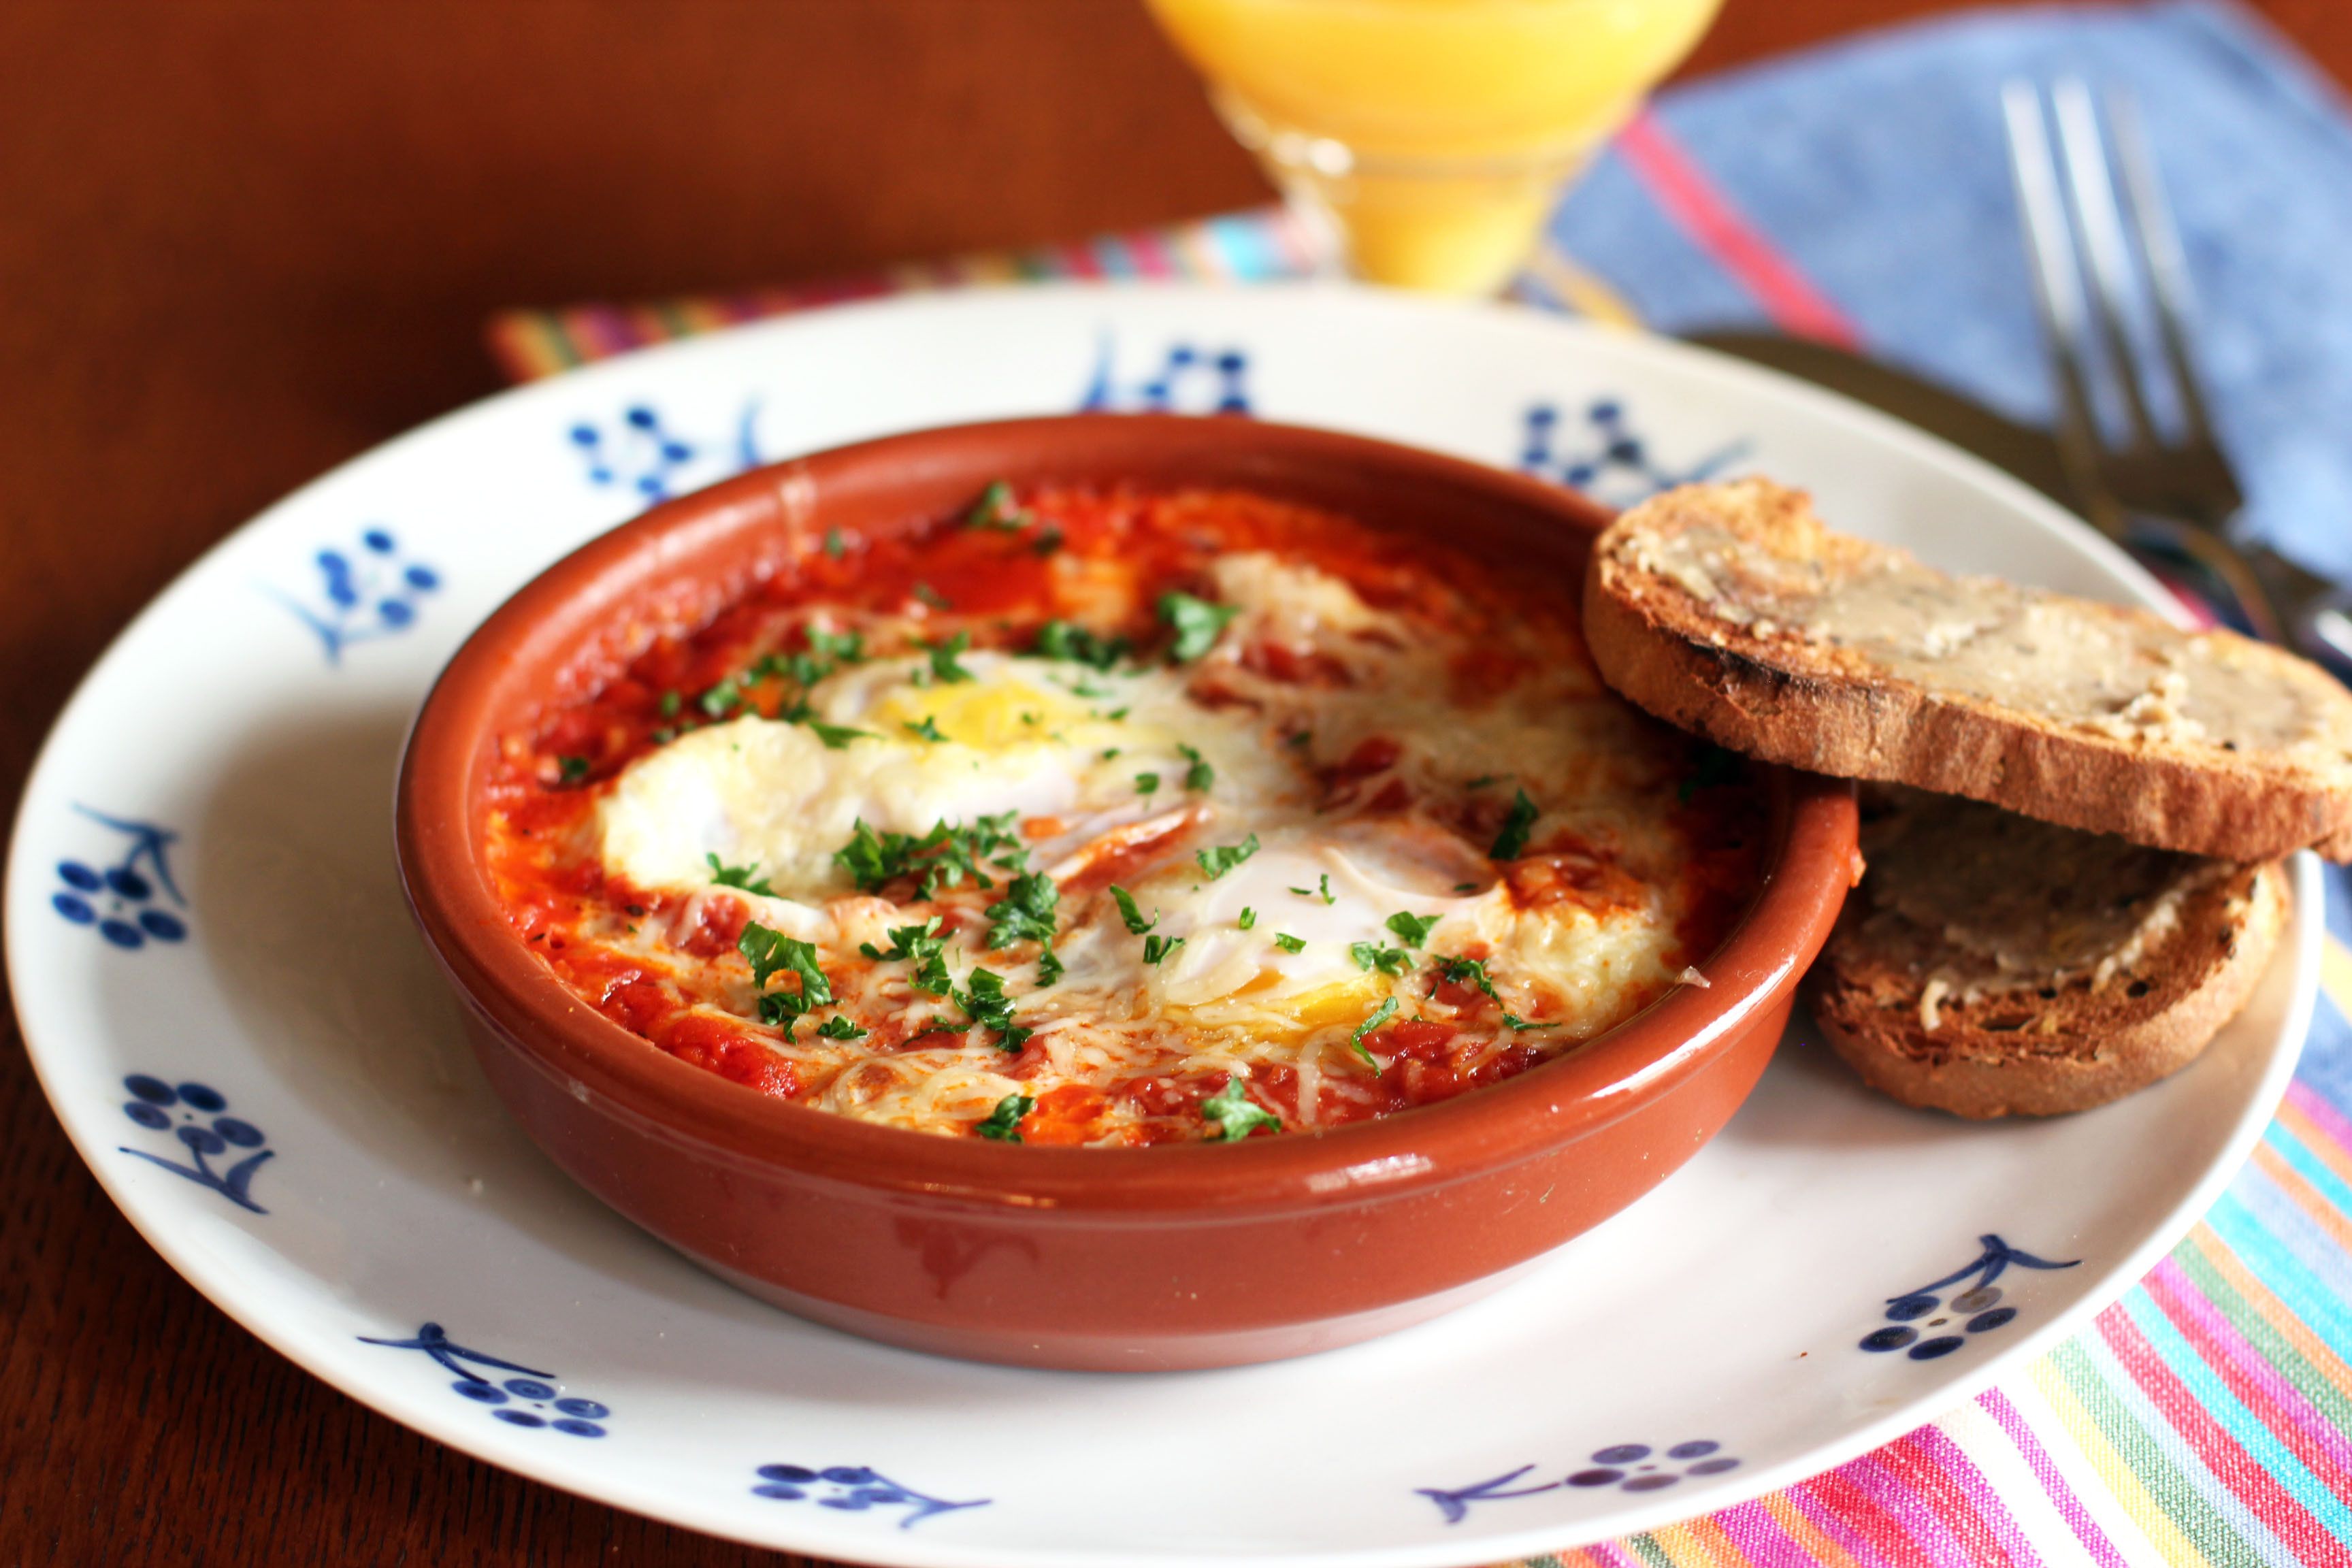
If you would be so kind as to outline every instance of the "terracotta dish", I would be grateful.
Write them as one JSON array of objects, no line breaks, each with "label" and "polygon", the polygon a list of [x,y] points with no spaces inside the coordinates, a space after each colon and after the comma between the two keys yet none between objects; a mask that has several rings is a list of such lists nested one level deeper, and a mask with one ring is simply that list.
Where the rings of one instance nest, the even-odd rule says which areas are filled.
[{"label": "terracotta dish", "polygon": [[1754,1085],[1780,1037],[1798,979],[1823,942],[1856,868],[1852,786],[1806,774],[1768,771],[1771,824],[1763,890],[1704,974],[1579,1050],[1504,1082],[1419,1110],[1319,1133],[1139,1149],[1055,1148],[903,1132],[766,1098],[665,1054],[575,997],[513,932],[481,868],[484,794],[499,738],[600,686],[655,626],[693,626],[740,595],[803,538],[956,512],[991,481],[1234,487],[1338,511],[1378,529],[1421,531],[1509,571],[1555,574],[1572,596],[1602,510],[1556,486],[1428,453],[1329,433],[1231,420],[1085,416],[950,428],[868,442],[752,472],[655,509],[558,563],[493,615],[461,648],[425,703],[404,759],[398,796],[398,853],[411,906],[458,994],[482,1068],[523,1128],[574,1178],[629,1217],[723,1278],[797,1314],[902,1346],[989,1361],[1076,1369],[1151,1370],[1242,1364],[1339,1346],[1417,1322],[1495,1288],[1528,1262],[1620,1210],[1679,1166],[1722,1127]]}]

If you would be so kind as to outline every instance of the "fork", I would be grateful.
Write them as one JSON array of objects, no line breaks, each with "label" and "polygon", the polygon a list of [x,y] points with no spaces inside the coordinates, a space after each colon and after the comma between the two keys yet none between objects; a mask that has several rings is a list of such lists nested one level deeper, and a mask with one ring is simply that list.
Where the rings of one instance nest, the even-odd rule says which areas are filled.
[{"label": "fork", "polygon": [[[2012,79],[2001,89],[2004,118],[2037,313],[2052,358],[2060,406],[2059,445],[2072,481],[2094,524],[2120,543],[2138,543],[2150,532],[2226,584],[2258,637],[2322,658],[2342,673],[2352,665],[2352,595],[2273,551],[2243,530],[2243,494],[2213,432],[2190,341],[2188,268],[2131,98],[2117,89],[2106,95],[2106,133],[2084,82],[2066,77],[2050,90],[2060,155],[2053,159],[2042,93],[2032,82]],[[2109,370],[2128,435],[2121,444],[2109,439],[2093,395],[2102,363]],[[2145,279],[2160,353],[2150,357],[2136,343],[2131,327],[2135,279]],[[2176,430],[2161,429],[2149,394],[2161,390],[2177,412]],[[2121,165],[2123,200],[2119,206],[2112,165]]]}]

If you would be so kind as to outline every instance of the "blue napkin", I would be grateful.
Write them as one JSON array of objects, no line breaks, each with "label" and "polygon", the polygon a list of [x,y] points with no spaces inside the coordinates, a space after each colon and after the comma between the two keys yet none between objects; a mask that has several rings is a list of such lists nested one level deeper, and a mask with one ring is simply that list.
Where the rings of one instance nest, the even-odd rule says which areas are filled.
[{"label": "blue napkin", "polygon": [[[2283,552],[2339,578],[2352,578],[2352,114],[2335,86],[2258,18],[2234,5],[2177,3],[1976,13],[1895,28],[1672,89],[1655,106],[1664,127],[1748,220],[1855,325],[1864,351],[1948,384],[2032,425],[2053,424],[2053,390],[2034,315],[2005,152],[1999,92],[2005,79],[2082,76],[2095,92],[2119,83],[2134,94],[2181,233],[2199,305],[2196,336],[2220,434],[2248,493],[2250,526]],[[1578,262],[1618,289],[1653,327],[1667,332],[1769,323],[1755,297],[1670,217],[1621,148],[1605,157],[1554,218],[1554,237]]]}]

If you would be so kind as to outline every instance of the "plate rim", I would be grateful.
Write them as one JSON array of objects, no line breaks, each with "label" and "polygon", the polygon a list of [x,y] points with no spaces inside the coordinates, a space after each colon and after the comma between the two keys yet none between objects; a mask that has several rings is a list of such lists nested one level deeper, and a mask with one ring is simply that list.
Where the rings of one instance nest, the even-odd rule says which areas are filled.
[{"label": "plate rim", "polygon": [[[1,887],[13,894],[29,864],[32,812],[61,766],[61,737],[78,723],[135,637],[228,555],[320,496],[424,445],[518,407],[657,364],[687,364],[812,325],[933,310],[989,312],[1008,305],[1145,296],[1216,305],[1237,299],[1335,298],[1370,308],[1520,322],[1597,342],[1728,385],[1743,398],[1791,403],[1984,492],[2092,557],[2116,588],[2178,621],[2184,613],[2158,583],[2117,547],[2031,487],[1964,450],[1858,401],[1767,367],[1672,339],[1630,333],[1522,305],[1440,300],[1320,280],[1245,285],[1121,279],[1000,285],[892,296],[746,323],[641,349],[487,395],[365,449],[308,480],[222,535],[186,564],[120,629],[80,678],[40,743],[16,805]],[[2140,1281],[2213,1205],[2272,1121],[2298,1064],[2315,1011],[2325,896],[2315,857],[2305,850],[2293,857],[2294,938],[2272,961],[2294,964],[2294,986],[2280,1037],[2236,1121],[2197,1183],[2078,1299],[1955,1378],[1803,1453],[1709,1486],[1694,1507],[1664,1501],[1616,1509],[1590,1521],[1375,1549],[1331,1548],[1217,1553],[1236,1564],[1423,1568],[1575,1548],[1734,1506],[1840,1465],[1976,1398],[1986,1387],[2076,1332]],[[386,1384],[343,1377],[325,1329],[306,1336],[265,1310],[268,1288],[244,1289],[224,1270],[220,1279],[163,1230],[167,1203],[150,1215],[67,1113],[26,1005],[37,992],[14,924],[5,942],[6,972],[27,1057],[51,1111],[110,1202],[179,1277],[247,1333],[348,1398],[471,1458],[576,1496],[716,1537],[758,1546],[929,1568],[1084,1561],[1160,1568],[1176,1559],[1166,1552],[963,1544],[910,1535],[830,1539],[823,1531],[751,1533],[688,1517],[654,1486],[621,1487],[569,1473],[557,1449],[541,1453],[482,1441],[491,1429]]]}]

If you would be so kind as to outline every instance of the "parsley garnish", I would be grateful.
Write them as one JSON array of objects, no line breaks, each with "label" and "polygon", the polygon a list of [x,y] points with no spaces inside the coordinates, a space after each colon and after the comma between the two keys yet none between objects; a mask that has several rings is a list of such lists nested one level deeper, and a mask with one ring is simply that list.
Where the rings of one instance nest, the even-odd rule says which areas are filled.
[{"label": "parsley garnish", "polygon": [[870,942],[861,944],[861,953],[877,962],[912,960],[919,964],[912,980],[917,988],[934,995],[948,995],[952,983],[943,957],[944,939],[940,934],[943,920],[935,915],[922,924],[890,929],[887,932],[894,945],[887,950],[878,950]]},{"label": "parsley garnish", "polygon": [[590,763],[586,758],[574,755],[563,755],[557,759],[558,774],[560,782],[569,784],[577,782],[585,776],[590,770]]},{"label": "parsley garnish", "polygon": [[1042,557],[1051,556],[1061,547],[1065,539],[1064,531],[1055,525],[1048,524],[1042,529],[1034,539],[1033,547],[1036,554]]},{"label": "parsley garnish", "polygon": [[818,1026],[815,1032],[822,1037],[841,1040],[853,1040],[866,1037],[869,1031],[856,1025],[845,1016],[836,1014]]},{"label": "parsley garnish", "polygon": [[728,676],[703,692],[698,700],[698,704],[706,714],[714,719],[722,717],[742,704],[743,699],[737,676]]},{"label": "parsley garnish", "polygon": [[1349,952],[1359,968],[1369,972],[1375,970],[1392,977],[1400,977],[1403,974],[1408,956],[1402,949],[1383,947],[1368,941],[1360,941],[1351,944]]},{"label": "parsley garnish", "polygon": [[1144,937],[1142,962],[1150,966],[1159,964],[1177,948],[1182,946],[1186,939],[1153,935]]},{"label": "parsley garnish", "polygon": [[[1472,983],[1501,1009],[1502,1000],[1487,972],[1485,961],[1456,957],[1438,957],[1433,963],[1446,979],[1457,983]],[[1553,1026],[1545,1023],[1522,1020],[1506,1009],[1501,1012],[1502,1020],[1515,1032]]]},{"label": "parsley garnish", "polygon": [[911,734],[934,743],[944,742],[949,739],[938,729],[935,717],[927,714],[919,723],[910,722],[902,722],[902,728]]},{"label": "parsley garnish", "polygon": [[1319,897],[1326,905],[1336,903],[1336,897],[1329,889],[1329,877],[1327,872],[1320,877],[1319,891],[1300,887],[1291,887],[1286,889],[1296,895],[1310,899]]},{"label": "parsley garnish", "polygon": [[952,608],[951,604],[927,582],[918,581],[911,585],[909,592],[914,598],[934,609],[944,611]]},{"label": "parsley garnish", "polygon": [[1066,966],[1055,952],[1050,941],[1045,943],[1038,962],[1035,983],[1036,987],[1042,989],[1055,984],[1066,973]]},{"label": "parsley garnish", "polygon": [[1212,789],[1215,776],[1213,768],[1202,759],[1202,754],[1192,746],[1179,743],[1177,749],[1190,763],[1184,780],[1184,787],[1191,792],[1206,793]]},{"label": "parsley garnish", "polygon": [[984,968],[976,968],[969,977],[968,989],[952,992],[952,998],[977,1025],[999,1031],[998,1048],[1016,1052],[1034,1031],[1012,1023],[1013,1002],[1004,993],[1003,977]]},{"label": "parsley garnish", "polygon": [[[812,943],[789,938],[757,922],[747,922],[736,946],[752,967],[756,986],[764,993],[758,997],[761,1023],[782,1027],[786,1040],[791,1039],[793,1024],[810,1010],[834,1003],[833,988],[816,963],[816,950]],[[800,979],[798,992],[765,992],[770,977],[787,970]]]},{"label": "parsley garnish", "polygon": [[1158,602],[1159,619],[1174,629],[1176,637],[1170,653],[1171,662],[1182,663],[1196,659],[1209,651],[1225,626],[1240,614],[1240,606],[1213,604],[1180,592],[1165,593]]},{"label": "parsley garnish", "polygon": [[1280,1119],[1253,1103],[1246,1098],[1244,1079],[1236,1075],[1215,1095],[1201,1102],[1199,1110],[1204,1120],[1218,1124],[1223,1136],[1209,1141],[1234,1142],[1245,1138],[1259,1126],[1270,1126],[1279,1130]]},{"label": "parsley garnish", "polygon": [[1423,945],[1431,930],[1444,918],[1440,914],[1418,918],[1405,911],[1391,915],[1385,923],[1387,929],[1398,935],[1409,948],[1418,949]]},{"label": "parsley garnish", "polygon": [[842,559],[845,552],[845,542],[839,527],[829,527],[824,534],[823,545],[825,555],[836,561]]},{"label": "parsley garnish", "polygon": [[1522,787],[1516,792],[1515,798],[1498,835],[1489,851],[1490,858],[1498,861],[1516,860],[1524,851],[1532,827],[1538,815],[1538,808]]},{"label": "parsley garnish", "polygon": [[1242,844],[1232,846],[1218,846],[1196,851],[1196,859],[1209,879],[1213,880],[1252,858],[1260,847],[1257,837],[1252,832]]},{"label": "parsley garnish", "polygon": [[1034,1098],[1016,1092],[1001,1100],[989,1117],[974,1125],[977,1135],[985,1139],[1019,1143],[1023,1140],[1017,1125],[1035,1107]]},{"label": "parsley garnish", "polygon": [[1364,1043],[1366,1037],[1399,1011],[1399,1005],[1394,995],[1383,999],[1380,1005],[1357,1026],[1351,1037],[1351,1047],[1367,1064],[1377,1068],[1378,1065]]},{"label": "parsley garnish", "polygon": [[1304,748],[1311,744],[1312,735],[1311,731],[1297,731],[1286,737],[1285,744],[1296,748]]},{"label": "parsley garnish", "polygon": [[810,718],[805,721],[807,726],[827,749],[839,750],[845,749],[850,741],[860,738],[871,738],[870,732],[851,727],[833,724]]},{"label": "parsley garnish", "polygon": [[1160,774],[1151,772],[1145,772],[1135,774],[1134,782],[1138,794],[1148,796],[1157,792],[1160,783]]},{"label": "parsley garnish", "polygon": [[971,636],[968,630],[959,630],[944,641],[927,645],[930,673],[942,685],[972,680],[971,673],[957,662],[957,657],[970,648]]},{"label": "parsley garnish", "polygon": [[957,886],[968,877],[982,889],[993,889],[995,881],[980,869],[979,862],[992,856],[999,868],[1017,871],[1027,857],[1013,825],[1018,813],[1010,811],[980,817],[972,827],[951,826],[941,820],[923,837],[891,832],[877,834],[860,819],[855,823],[853,839],[833,856],[834,862],[849,874],[860,891],[875,892],[898,876],[919,875],[918,898],[930,900],[940,889]]},{"label": "parsley garnish", "polygon": [[1254,928],[1256,919],[1256,912],[1254,908],[1244,907],[1241,911],[1236,922],[1239,930],[1248,931]]},{"label": "parsley garnish", "polygon": [[1016,533],[1034,520],[1017,506],[1011,486],[1005,480],[991,482],[983,490],[979,501],[966,517],[964,525],[969,528]]},{"label": "parsley garnish", "polygon": [[1119,637],[1104,637],[1087,628],[1066,620],[1049,620],[1038,628],[1034,652],[1036,656],[1052,659],[1074,661],[1107,672],[1130,650],[1128,640]]},{"label": "parsley garnish", "polygon": [[1302,952],[1307,942],[1302,939],[1287,933],[1276,933],[1274,938],[1276,945],[1286,952],[1295,953]]},{"label": "parsley garnish", "polygon": [[712,870],[711,881],[714,885],[736,889],[761,896],[773,897],[772,890],[766,878],[751,880],[759,867],[756,861],[742,867],[730,867],[722,864],[717,853],[707,853],[706,858]]},{"label": "parsley garnish", "polygon": [[682,700],[679,692],[672,689],[663,693],[657,704],[659,714],[665,718],[673,718],[677,715],[682,705]]},{"label": "parsley garnish", "polygon": [[1108,889],[1120,913],[1125,925],[1131,934],[1142,935],[1150,931],[1157,925],[1160,916],[1157,910],[1150,921],[1144,920],[1132,895],[1121,887],[1113,884]]},{"label": "parsley garnish", "polygon": [[1054,937],[1059,887],[1045,873],[1028,873],[1014,877],[1006,889],[1007,896],[986,910],[991,928],[986,946],[992,952],[1028,939],[1048,943]]},{"label": "parsley garnish", "polygon": [[1486,787],[1513,775],[1507,774],[1487,774],[1468,781],[1465,787],[1471,790],[1475,790]]},{"label": "parsley garnish", "polygon": [[857,632],[830,633],[821,626],[810,626],[805,633],[812,656],[837,663],[855,664],[864,662],[863,635]]}]

